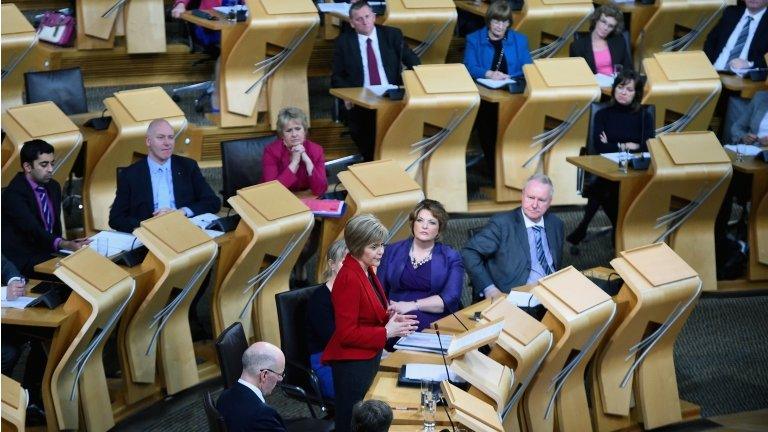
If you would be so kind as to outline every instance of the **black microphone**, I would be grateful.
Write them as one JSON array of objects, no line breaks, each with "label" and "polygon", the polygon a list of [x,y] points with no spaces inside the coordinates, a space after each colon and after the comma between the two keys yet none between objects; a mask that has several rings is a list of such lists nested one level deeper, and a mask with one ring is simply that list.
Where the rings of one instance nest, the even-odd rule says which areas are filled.
[{"label": "black microphone", "polygon": [[[451,310],[451,309],[445,301],[444,303],[444,307],[461,325],[466,331],[469,331],[469,329],[456,314],[455,312]],[[436,332],[438,327],[436,323],[433,323]]]},{"label": "black microphone", "polygon": [[[446,373],[446,377],[449,383],[451,383],[449,370],[447,364],[445,353],[443,348],[439,330],[437,323],[433,323],[434,327],[437,337],[438,341],[440,347],[441,357],[443,361]],[[456,432],[456,428],[450,416],[446,401],[444,408],[450,424],[454,432]]]}]

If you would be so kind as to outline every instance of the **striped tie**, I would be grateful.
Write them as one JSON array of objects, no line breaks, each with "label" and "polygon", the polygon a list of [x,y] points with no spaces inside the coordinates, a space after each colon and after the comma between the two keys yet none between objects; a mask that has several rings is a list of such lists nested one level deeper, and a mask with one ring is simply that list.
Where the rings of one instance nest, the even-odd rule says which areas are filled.
[{"label": "striped tie", "polygon": [[734,59],[739,57],[742,51],[748,37],[751,23],[754,17],[747,15],[747,20],[740,33],[733,48],[730,53],[728,58],[728,62]]},{"label": "striped tie", "polygon": [[52,232],[53,226],[53,217],[51,209],[49,208],[47,194],[45,189],[41,186],[37,186],[35,189],[38,195],[41,206],[42,213],[46,229],[49,233]]},{"label": "striped tie", "polygon": [[542,237],[541,233],[543,229],[543,227],[537,225],[532,227],[534,231],[534,237],[537,255],[537,258],[543,270],[545,275],[552,273],[549,265],[547,261],[544,249]]}]

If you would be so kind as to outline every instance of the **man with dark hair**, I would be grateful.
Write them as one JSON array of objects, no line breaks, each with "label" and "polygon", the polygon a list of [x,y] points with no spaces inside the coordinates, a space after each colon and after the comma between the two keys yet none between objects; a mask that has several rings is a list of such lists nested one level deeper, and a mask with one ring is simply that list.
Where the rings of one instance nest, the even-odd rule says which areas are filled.
[{"label": "man with dark hair", "polygon": [[61,186],[52,178],[54,167],[54,147],[45,141],[36,139],[24,143],[20,152],[22,172],[17,173],[2,193],[2,254],[7,258],[26,276],[34,275],[34,266],[51,258],[52,253],[62,249],[76,250],[89,243],[88,239],[63,240],[60,215],[61,205]]},{"label": "man with dark hair", "polygon": [[[365,1],[358,1],[350,6],[349,15],[351,28],[355,31],[343,31],[337,38],[333,55],[331,84],[332,88],[357,87],[392,84],[402,86],[401,69],[403,63],[408,69],[420,64],[419,58],[407,45],[400,30],[393,27],[375,25],[375,15],[370,5]],[[350,132],[363,157],[368,161],[373,160],[375,143],[375,112],[354,106],[351,101],[345,101],[345,106],[349,111],[349,124]]]},{"label": "man with dark hair", "polygon": [[391,408],[385,402],[378,400],[366,400],[357,402],[353,408],[351,428],[352,432],[387,432],[393,420],[393,413]]},{"label": "man with dark hair", "polygon": [[173,127],[164,119],[156,119],[149,124],[146,137],[148,156],[136,162],[119,172],[117,179],[117,192],[109,214],[109,224],[111,228],[124,232],[132,232],[144,220],[180,209],[189,217],[205,213],[217,213],[222,203],[203,177],[198,165],[194,160],[172,154],[176,143]]}]

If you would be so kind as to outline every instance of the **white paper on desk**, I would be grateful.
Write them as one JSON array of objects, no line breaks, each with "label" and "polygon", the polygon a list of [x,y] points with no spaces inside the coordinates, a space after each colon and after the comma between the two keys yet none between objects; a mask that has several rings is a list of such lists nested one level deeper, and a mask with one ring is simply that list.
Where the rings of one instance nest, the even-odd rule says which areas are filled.
[{"label": "white paper on desk", "polygon": [[214,238],[218,237],[224,234],[226,234],[222,231],[220,231],[208,229],[204,229],[204,231],[209,237]]},{"label": "white paper on desk", "polygon": [[763,149],[759,147],[749,144],[726,144],[724,147],[728,150],[732,151],[734,153],[738,153],[739,149],[743,155],[748,156],[755,156],[759,154]]},{"label": "white paper on desk", "polygon": [[[619,159],[621,152],[613,152],[611,153],[601,153],[601,157],[602,156],[608,159],[617,164],[619,163]],[[643,158],[649,158],[651,157],[649,152],[643,152],[642,154],[640,153],[630,153],[630,158],[634,157],[638,157],[642,155]]]},{"label": "white paper on desk", "polygon": [[[409,363],[405,365],[405,378],[412,380],[425,380],[441,382],[447,379],[444,365],[427,364],[419,363]],[[462,383],[466,381],[449,368],[450,377],[450,381]]]},{"label": "white paper on desk", "polygon": [[316,5],[320,12],[327,13],[333,13],[342,14],[348,17],[349,10],[351,5],[348,3],[317,3]]},{"label": "white paper on desk", "polygon": [[[101,254],[109,258],[118,255],[123,252],[135,249],[144,245],[135,235],[116,231],[101,231],[90,237],[91,242],[88,246],[97,251],[97,239],[107,239],[108,245],[107,255]],[[70,254],[74,251],[63,249],[59,252],[66,254]]]},{"label": "white paper on desk", "polygon": [[[22,296],[16,299],[11,301],[7,300],[2,300],[1,307],[8,307],[18,309],[24,309],[30,303],[36,299],[34,297]],[[3,287],[5,289],[7,288]]]},{"label": "white paper on desk", "polygon": [[467,334],[460,338],[454,338],[449,346],[447,354],[450,355],[459,351],[466,347],[476,343],[478,341],[490,337],[497,337],[502,330],[504,325],[503,319],[502,321],[490,326],[476,330],[470,330]]},{"label": "white paper on desk", "polygon": [[507,297],[507,301],[519,307],[532,307],[537,306],[541,304],[539,300],[535,298],[532,293],[528,292],[524,292],[516,291],[512,290]]},{"label": "white paper on desk", "polygon": [[416,332],[408,336],[399,339],[397,343],[394,346],[395,349],[403,349],[413,351],[436,353],[441,353],[441,344],[443,348],[442,350],[443,354],[451,343],[452,339],[452,335],[441,335],[439,342],[436,334],[428,333]]},{"label": "white paper on desk", "polygon": [[[616,76],[597,73],[599,74],[595,74],[595,77],[600,87],[612,87],[615,77]],[[635,1],[633,0],[629,0],[633,2]]]},{"label": "white paper on desk", "polygon": [[388,90],[393,89],[397,89],[398,87],[394,85],[388,84],[384,85],[370,85],[366,87],[364,87],[378,96],[381,97]]},{"label": "white paper on desk", "polygon": [[486,87],[494,89],[498,89],[506,86],[517,82],[513,79],[495,80],[484,78],[478,78],[476,81]]},{"label": "white paper on desk", "polygon": [[194,224],[199,227],[204,230],[205,230],[208,225],[212,222],[219,219],[217,215],[210,213],[203,213],[205,214],[200,214],[188,219]]}]

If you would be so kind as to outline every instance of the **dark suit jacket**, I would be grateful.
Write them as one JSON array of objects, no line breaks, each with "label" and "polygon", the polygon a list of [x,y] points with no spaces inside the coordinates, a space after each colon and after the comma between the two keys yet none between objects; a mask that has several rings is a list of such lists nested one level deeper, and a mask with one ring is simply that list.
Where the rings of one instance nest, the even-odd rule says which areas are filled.
[{"label": "dark suit jacket", "polygon": [[[621,34],[615,34],[610,36],[607,40],[609,50],[613,64],[621,64],[625,70],[629,70],[634,69],[632,60],[628,51],[627,53],[626,44],[624,38]],[[569,56],[574,57],[583,57],[586,61],[593,73],[597,73],[590,32],[573,41],[569,50]]]},{"label": "dark suit jacket", "polygon": [[[488,285],[494,284],[501,291],[509,293],[510,289],[525,284],[530,273],[531,261],[527,234],[521,208],[517,208],[511,211],[498,214],[492,217],[486,226],[470,240],[461,251],[465,267],[472,283],[475,293],[478,297]],[[553,266],[556,270],[560,268],[564,235],[564,224],[558,217],[548,212],[543,216],[548,245],[553,259]]]},{"label": "dark suit jacket", "polygon": [[[704,45],[704,51],[710,61],[714,64],[727,42],[731,34],[742,17],[744,13],[745,9],[744,5],[726,7],[719,22],[715,25],[707,36]],[[758,24],[749,49],[747,58],[750,62],[754,62],[754,67],[765,68],[766,64],[764,56],[768,49],[768,12],[765,12]]]},{"label": "dark suit jacket", "polygon": [[60,218],[61,202],[61,189],[58,183],[53,179],[42,185],[46,190],[52,202],[54,225],[52,234],[45,230],[44,222],[39,210],[34,192],[30,187],[24,174],[19,171],[2,193],[2,254],[12,262],[25,275],[32,273],[34,265],[49,259],[53,249],[53,242],[62,235],[62,230]]},{"label": "dark suit jacket", "polygon": [[282,432],[286,431],[283,420],[276,410],[265,403],[248,387],[236,382],[233,387],[227,389],[222,393],[217,402],[217,409],[225,420],[227,432]]},{"label": "dark suit jacket", "polygon": [[[332,71],[331,84],[332,88],[357,87],[362,87],[364,82],[362,56],[358,40],[358,34],[354,31],[340,32],[336,40],[332,63]],[[397,28],[377,25],[376,29],[381,59],[389,83],[395,85],[402,85],[401,72],[401,62],[409,69],[420,64],[420,58],[406,45],[401,31]]]},{"label": "dark suit jacket", "polygon": [[[109,226],[117,231],[131,232],[139,226],[140,222],[151,217],[154,211],[154,201],[148,163],[145,158],[120,171],[117,177],[117,192],[109,214]],[[217,213],[222,203],[204,179],[196,162],[191,159],[174,155],[171,160],[172,166],[173,189],[176,208],[188,207],[195,215],[205,213]]]},{"label": "dark suit jacket", "polygon": [[21,274],[13,262],[7,259],[4,255],[0,255],[1,265],[1,282],[3,286],[6,286],[9,280],[12,278],[21,276]]}]

